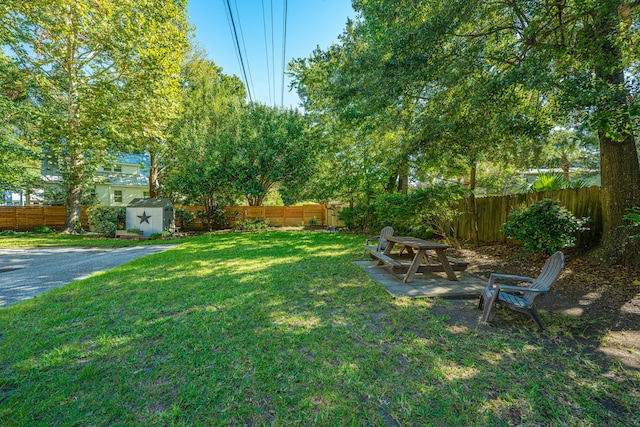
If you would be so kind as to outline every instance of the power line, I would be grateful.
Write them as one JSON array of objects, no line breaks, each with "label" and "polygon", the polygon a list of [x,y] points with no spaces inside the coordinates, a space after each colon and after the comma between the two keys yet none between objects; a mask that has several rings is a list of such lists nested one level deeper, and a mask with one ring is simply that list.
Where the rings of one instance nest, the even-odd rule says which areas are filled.
[{"label": "power line", "polygon": [[283,32],[282,55],[282,65],[281,88],[281,107],[283,107],[284,87],[285,73],[286,41],[286,37],[288,4],[288,0],[284,0],[284,5],[283,28]]},{"label": "power line", "polygon": [[232,35],[234,39],[235,43],[236,50],[245,82],[247,88],[247,92],[249,96],[250,102],[254,102],[252,100],[251,88],[249,85],[249,80],[247,79],[247,75],[242,57],[242,52],[241,52],[235,24],[233,17],[232,10],[230,5],[229,0],[226,0],[227,9],[229,16],[232,29]]},{"label": "power line", "polygon": [[247,52],[244,38],[238,6],[236,0],[234,0],[236,11],[236,15],[240,32],[241,39],[246,61],[250,84],[251,84],[251,90],[255,95],[255,88],[253,82],[249,60],[249,56]]},{"label": "power line", "polygon": [[[269,92],[269,103],[271,104],[272,100],[271,93],[271,86],[270,82],[271,80],[269,68],[268,42],[267,39],[266,20],[266,16],[264,4],[264,0],[262,0],[262,9],[264,37],[265,46],[266,62],[268,90]],[[275,92],[274,97],[275,99]]]},{"label": "power line", "polygon": [[275,71],[275,51],[274,32],[275,32],[274,28],[273,5],[273,0],[270,0],[271,18],[271,35],[272,41],[271,39],[272,55],[272,72],[273,82],[274,98],[273,103],[275,107],[276,102],[275,98],[276,94]]}]

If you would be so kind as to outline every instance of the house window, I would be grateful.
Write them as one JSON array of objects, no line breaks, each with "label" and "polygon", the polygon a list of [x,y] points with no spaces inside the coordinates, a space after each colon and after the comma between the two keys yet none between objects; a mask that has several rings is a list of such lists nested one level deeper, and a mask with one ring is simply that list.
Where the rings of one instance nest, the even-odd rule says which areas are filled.
[{"label": "house window", "polygon": [[121,203],[123,202],[123,198],[122,191],[120,190],[114,190],[114,203]]},{"label": "house window", "polygon": [[122,172],[122,166],[120,165],[114,165],[113,170],[115,172]]},{"label": "house window", "polygon": [[102,167],[103,171],[107,171],[110,172],[112,170],[111,167],[112,166],[104,166]]},{"label": "house window", "polygon": [[150,193],[148,191],[144,191],[143,194],[143,198],[148,198],[150,197]]}]

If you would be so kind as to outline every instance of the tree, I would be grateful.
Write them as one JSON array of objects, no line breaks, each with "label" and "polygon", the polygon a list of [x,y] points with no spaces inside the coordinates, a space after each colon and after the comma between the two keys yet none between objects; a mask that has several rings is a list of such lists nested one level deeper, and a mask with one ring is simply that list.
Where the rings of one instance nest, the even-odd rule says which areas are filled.
[{"label": "tree", "polygon": [[148,79],[173,72],[173,62],[177,59],[166,54],[172,49],[180,50],[188,29],[185,11],[186,1],[156,2],[149,0],[101,0],[89,3],[69,0],[35,0],[27,2],[11,2],[0,17],[2,26],[8,34],[3,41],[15,56],[22,72],[32,75],[36,83],[32,95],[41,118],[39,139],[44,151],[61,172],[67,194],[65,232],[74,232],[80,228],[80,204],[83,186],[92,176],[97,166],[110,151],[117,151],[126,146],[126,134],[139,128],[134,112],[150,98],[154,99]]},{"label": "tree", "polygon": [[233,198],[232,185],[226,178],[224,171],[225,165],[223,158],[227,141],[223,136],[227,138],[237,132],[242,108],[246,94],[244,86],[237,76],[229,76],[224,74],[222,69],[207,59],[202,49],[194,48],[182,66],[181,75],[181,114],[171,125],[168,143],[173,149],[165,182],[168,191],[184,196],[186,201],[205,206],[205,218],[211,230],[213,224],[216,208]]},{"label": "tree", "polygon": [[394,106],[407,107],[407,93],[417,100],[412,129],[420,129],[411,146],[417,161],[434,159],[442,165],[455,164],[464,159],[471,168],[481,160],[504,154],[513,159],[528,158],[549,132],[552,123],[577,112],[582,121],[598,134],[600,144],[604,230],[600,248],[593,256],[609,263],[622,262],[640,266],[640,241],[626,239],[629,231],[621,227],[626,209],[638,203],[640,196],[640,171],[632,125],[638,113],[637,92],[632,92],[634,72],[637,68],[640,27],[638,20],[639,1],[612,0],[594,1],[569,0],[554,2],[519,0],[472,2],[457,0],[446,2],[416,2],[409,0],[356,0],[353,5],[361,17],[357,23],[347,25],[341,47],[331,49],[325,57],[338,63],[335,72],[329,73],[328,84],[335,89],[332,103],[326,103],[334,112],[337,105],[348,114],[373,117]]},{"label": "tree", "polygon": [[15,191],[34,188],[39,177],[39,166],[36,147],[31,143],[29,137],[33,124],[30,112],[30,105],[28,97],[28,81],[12,59],[0,53],[0,190],[10,190]]},{"label": "tree", "polygon": [[310,177],[315,157],[315,146],[311,138],[307,120],[295,110],[282,110],[254,103],[245,108],[241,117],[241,124],[237,133],[227,136],[225,164],[224,168],[227,181],[232,183],[237,190],[246,197],[250,206],[260,206],[265,196],[276,184],[281,183],[290,188],[304,184]]}]

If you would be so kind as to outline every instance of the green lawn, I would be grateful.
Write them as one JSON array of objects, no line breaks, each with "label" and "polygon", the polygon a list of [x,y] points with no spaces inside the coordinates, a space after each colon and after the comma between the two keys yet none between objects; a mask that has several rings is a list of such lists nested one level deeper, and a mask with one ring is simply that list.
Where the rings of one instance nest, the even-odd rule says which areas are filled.
[{"label": "green lawn", "polygon": [[176,240],[144,240],[122,239],[106,239],[98,236],[85,234],[81,235],[46,233],[41,234],[29,232],[6,232],[0,232],[0,248],[32,247],[69,246],[104,247],[126,247],[139,245],[160,244],[175,244]]},{"label": "green lawn", "polygon": [[265,232],[257,233],[218,233],[187,240],[179,247],[63,287],[0,311],[0,426],[106,425],[327,425],[505,426],[516,425],[639,425],[640,402],[638,371],[625,371],[618,363],[597,363],[574,346],[569,332],[563,333],[563,328],[580,328],[561,318],[544,318],[551,333],[537,334],[529,319],[517,317],[513,329],[484,333],[477,329],[451,325],[429,309],[446,301],[394,299],[350,261],[361,258],[363,237],[343,234],[300,232]]}]

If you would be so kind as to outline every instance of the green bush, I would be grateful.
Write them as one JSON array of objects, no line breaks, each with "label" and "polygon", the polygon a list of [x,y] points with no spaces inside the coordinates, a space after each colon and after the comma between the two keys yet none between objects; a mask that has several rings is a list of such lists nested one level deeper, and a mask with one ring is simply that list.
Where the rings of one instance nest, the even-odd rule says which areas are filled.
[{"label": "green bush", "polygon": [[54,230],[47,226],[40,226],[33,229],[33,233],[45,234],[54,233],[57,231],[55,230]]},{"label": "green bush", "polygon": [[166,239],[172,236],[172,234],[170,231],[166,231],[166,230],[159,233],[154,233],[149,236],[149,239],[152,240],[159,240]]},{"label": "green bush", "polygon": [[[623,218],[632,223],[622,227],[632,229],[640,226],[640,207],[635,206],[627,210],[630,212],[626,214]],[[633,238],[640,238],[640,234],[635,235],[629,237]]]},{"label": "green bush", "polygon": [[370,229],[377,229],[377,223],[375,219],[375,210],[372,205],[360,204],[355,204],[352,206],[338,210],[338,218],[345,223],[346,228],[351,231],[361,231],[367,228]]},{"label": "green bush", "polygon": [[415,190],[407,194],[396,194],[380,196],[376,199],[375,210],[378,223],[382,226],[389,225],[394,228],[394,233],[398,235],[408,235],[423,238],[431,237],[434,233],[451,240],[454,232],[450,228],[450,223],[459,213],[453,208],[464,194],[464,188],[458,185],[439,184],[434,186]]},{"label": "green bush", "polygon": [[233,229],[247,231],[264,230],[268,228],[270,224],[268,220],[263,220],[256,218],[250,218],[243,221],[238,221],[233,225]]},{"label": "green bush", "polygon": [[527,250],[533,252],[545,252],[549,254],[566,247],[574,247],[577,232],[584,229],[583,226],[587,218],[578,219],[564,207],[560,206],[558,201],[550,199],[544,199],[528,207],[523,206],[512,210],[509,214],[507,222],[501,226],[501,230],[508,238],[523,242]]},{"label": "green bush", "polygon": [[175,209],[175,214],[176,226],[180,228],[187,227],[193,224],[195,220],[195,216],[193,212],[180,208]]},{"label": "green bush", "polygon": [[105,236],[114,237],[117,229],[124,229],[126,217],[126,211],[125,207],[109,206],[93,206],[87,209],[88,221],[91,231],[101,234]]}]

